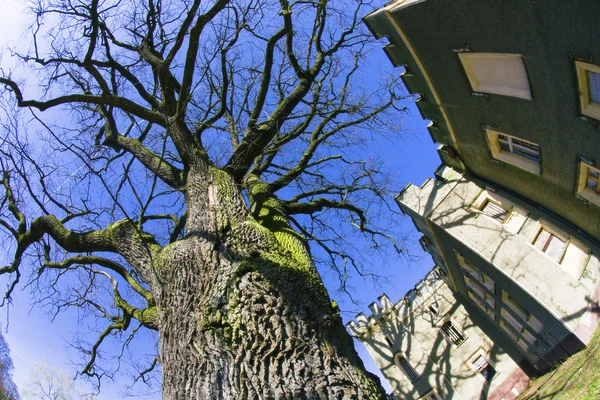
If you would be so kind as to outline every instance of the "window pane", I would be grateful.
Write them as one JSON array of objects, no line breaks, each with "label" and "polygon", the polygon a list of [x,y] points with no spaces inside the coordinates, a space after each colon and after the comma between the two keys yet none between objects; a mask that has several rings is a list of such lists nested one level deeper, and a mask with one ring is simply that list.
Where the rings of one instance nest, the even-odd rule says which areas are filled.
[{"label": "window pane", "polygon": [[468,293],[469,298],[474,302],[481,308],[485,311],[486,310],[486,306],[485,305],[473,292],[469,290]]},{"label": "window pane", "polygon": [[535,153],[539,153],[539,146],[535,144],[524,141],[516,138],[512,138],[513,145],[517,145],[524,148],[529,149]]},{"label": "window pane", "polygon": [[519,145],[513,144],[513,153],[539,163],[539,151],[525,147]]},{"label": "window pane", "polygon": [[547,247],[545,251],[546,254],[559,263],[565,247],[566,243],[557,237],[552,234]]},{"label": "window pane", "polygon": [[404,371],[411,381],[412,382],[414,382],[419,376],[418,374],[404,357],[399,357],[399,358],[398,362]]},{"label": "window pane", "polygon": [[539,146],[535,144],[527,142],[514,138],[512,138],[513,149],[513,153],[527,158],[533,160],[531,161],[539,162]]},{"label": "window pane", "polygon": [[488,200],[485,203],[482,212],[486,215],[496,220],[501,223],[502,223],[506,216],[508,211],[504,209],[498,205]]},{"label": "window pane", "polygon": [[485,294],[483,290],[476,284],[467,277],[465,275],[465,284],[469,287],[483,299],[485,298]]},{"label": "window pane", "polygon": [[453,326],[453,324],[449,321],[442,326],[442,330],[453,344],[458,346],[459,345],[463,342],[464,342],[465,338],[459,330]]},{"label": "window pane", "polygon": [[478,371],[480,371],[488,365],[487,361],[483,355],[479,355],[473,363],[473,367]]},{"label": "window pane", "polygon": [[496,370],[491,366],[487,360],[483,355],[479,355],[472,363],[474,369],[480,373],[489,383],[496,374]]},{"label": "window pane", "polygon": [[487,382],[491,381],[496,374],[496,370],[490,365],[488,364],[486,368],[480,372]]},{"label": "window pane", "polygon": [[599,175],[599,171],[592,168],[588,168],[588,173],[586,185],[589,188],[595,190],[593,191],[598,191]]},{"label": "window pane", "polygon": [[531,314],[523,307],[513,298],[507,293],[503,291],[503,296],[505,304],[507,304],[519,317],[525,321],[529,320]]},{"label": "window pane", "polygon": [[498,137],[498,141],[502,150],[505,151],[510,152],[509,138],[507,136],[499,134]]},{"label": "window pane", "polygon": [[506,310],[506,309],[502,308],[501,311],[501,316],[518,332],[519,332],[523,329],[523,325]]},{"label": "window pane", "polygon": [[500,147],[501,151],[511,153],[527,159],[539,164],[540,160],[539,145],[527,141],[503,134],[498,134],[497,139],[498,143]]},{"label": "window pane", "polygon": [[514,330],[509,327],[509,325],[508,325],[501,320],[500,322],[500,326],[504,329],[507,334],[516,341],[518,340],[518,337],[514,331]]},{"label": "window pane", "polygon": [[590,94],[590,102],[596,103],[600,103],[600,73],[588,71],[588,78]]},{"label": "window pane", "polygon": [[541,229],[533,244],[534,244],[534,247],[543,252],[545,252],[548,244],[551,238],[551,233],[544,229]]}]

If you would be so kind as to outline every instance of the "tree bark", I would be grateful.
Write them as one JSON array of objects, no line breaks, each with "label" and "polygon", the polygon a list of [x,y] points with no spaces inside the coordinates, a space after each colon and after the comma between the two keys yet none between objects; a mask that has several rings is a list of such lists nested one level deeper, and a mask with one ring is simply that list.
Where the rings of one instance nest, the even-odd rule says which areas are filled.
[{"label": "tree bark", "polygon": [[158,299],[163,377],[163,399],[383,399],[384,394],[377,379],[365,371],[343,326],[336,307],[332,305],[302,238],[290,228],[284,215],[278,211],[275,200],[267,196],[255,196],[250,212],[232,178],[223,172],[208,167],[189,171],[186,198],[188,205],[188,235],[164,249],[156,263],[157,279],[159,283]]}]

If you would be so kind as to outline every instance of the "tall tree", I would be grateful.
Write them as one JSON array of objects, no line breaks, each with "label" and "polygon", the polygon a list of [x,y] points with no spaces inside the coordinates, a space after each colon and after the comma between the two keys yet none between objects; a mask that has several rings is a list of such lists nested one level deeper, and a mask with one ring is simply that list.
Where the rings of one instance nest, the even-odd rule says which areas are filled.
[{"label": "tall tree", "polygon": [[19,393],[15,384],[12,378],[13,366],[12,359],[10,355],[10,350],[5,340],[4,336],[0,332],[0,400],[19,400]]},{"label": "tall tree", "polygon": [[162,1],[48,0],[36,4],[30,51],[13,55],[32,71],[39,90],[26,90],[33,78],[4,72],[0,82],[19,108],[28,110],[29,125],[23,126],[24,116],[3,118],[1,226],[12,238],[13,261],[0,271],[13,277],[5,297],[10,298],[29,261],[40,261],[29,278],[42,299],[52,298],[58,310],[70,306],[84,307],[108,322],[86,352],[83,374],[101,377],[105,372],[99,364],[101,345],[119,332],[159,331],[161,362],[164,399],[329,398],[381,399],[384,395],[379,382],[366,372],[315,267],[310,244],[342,279],[359,264],[346,235],[350,227],[361,233],[374,248],[395,239],[371,223],[370,214],[389,202],[377,160],[364,160],[371,134],[393,132],[399,120],[394,81],[384,82],[378,71],[366,77],[364,67],[371,41],[359,18],[370,10],[363,1],[213,0]]},{"label": "tall tree", "polygon": [[87,393],[81,388],[76,385],[73,379],[69,377],[67,373],[54,366],[44,363],[38,363],[30,372],[29,379],[22,392],[23,396],[23,400],[95,400],[96,396]]}]

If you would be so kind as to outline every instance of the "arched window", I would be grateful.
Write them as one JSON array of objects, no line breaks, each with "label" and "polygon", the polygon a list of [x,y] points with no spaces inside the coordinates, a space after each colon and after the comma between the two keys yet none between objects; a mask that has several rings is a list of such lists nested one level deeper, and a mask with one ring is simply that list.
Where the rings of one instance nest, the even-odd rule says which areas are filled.
[{"label": "arched window", "polygon": [[464,335],[453,325],[451,321],[448,321],[443,324],[441,329],[448,341],[457,346],[463,343],[466,339]]},{"label": "arched window", "polygon": [[409,362],[402,354],[398,353],[395,357],[395,361],[397,366],[402,370],[411,381],[412,382],[416,381],[419,377],[419,375]]}]

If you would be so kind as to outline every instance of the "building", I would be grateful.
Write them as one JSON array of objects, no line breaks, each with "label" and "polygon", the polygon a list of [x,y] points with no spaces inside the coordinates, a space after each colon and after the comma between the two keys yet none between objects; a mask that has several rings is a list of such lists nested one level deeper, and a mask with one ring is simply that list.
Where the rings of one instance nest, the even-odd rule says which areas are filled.
[{"label": "building", "polygon": [[600,32],[597,28],[597,17],[600,13],[600,2],[590,0],[528,2],[501,0],[490,3],[473,0],[398,0],[367,16],[364,21],[377,38],[386,38],[389,42],[384,49],[393,64],[404,68],[403,81],[410,92],[418,95],[417,105],[424,119],[432,120],[429,130],[434,141],[440,144],[439,153],[444,164],[469,172],[475,177],[510,191],[568,222],[574,229],[600,242],[600,198],[598,180],[600,149]]},{"label": "building", "polygon": [[577,351],[589,342],[599,318],[598,298],[600,277],[600,248],[593,242],[573,231],[560,220],[517,197],[447,166],[442,166],[436,173],[436,179],[430,179],[420,186],[409,185],[396,197],[401,209],[412,218],[418,230],[422,233],[421,244],[448,275],[449,286],[464,303],[473,303],[484,318],[478,321],[478,326],[510,353],[528,375],[532,376],[546,371],[563,358]]},{"label": "building", "polygon": [[[530,377],[543,372],[565,357],[579,350],[588,342],[599,320],[600,278],[600,31],[597,27],[600,3],[591,0],[530,2],[508,0],[485,2],[474,0],[397,0],[365,17],[365,22],[376,38],[388,38],[384,49],[394,66],[403,67],[402,80],[414,97],[424,119],[430,120],[429,131],[443,163],[432,178],[418,187],[410,184],[396,197],[399,205],[423,235],[420,242],[432,256],[440,270],[447,273],[448,286],[471,320]],[[399,379],[396,391],[417,398],[425,394],[415,386]],[[492,381],[479,394],[489,399],[497,385]],[[472,398],[456,389],[445,398]],[[468,378],[464,385],[475,388],[478,381]],[[454,371],[453,365],[444,376],[452,382]],[[455,362],[464,363],[467,353]]]},{"label": "building", "polygon": [[370,307],[372,314],[368,316],[359,313],[356,322],[351,322],[347,325],[351,333],[365,343],[366,347],[392,388],[395,396],[400,399],[477,399],[483,396],[490,399],[513,399],[528,384],[528,377],[508,353],[481,329],[465,306],[459,302],[442,277],[446,276],[440,268],[435,268],[404,297],[393,305],[385,294],[379,297],[380,303],[372,303]]}]

